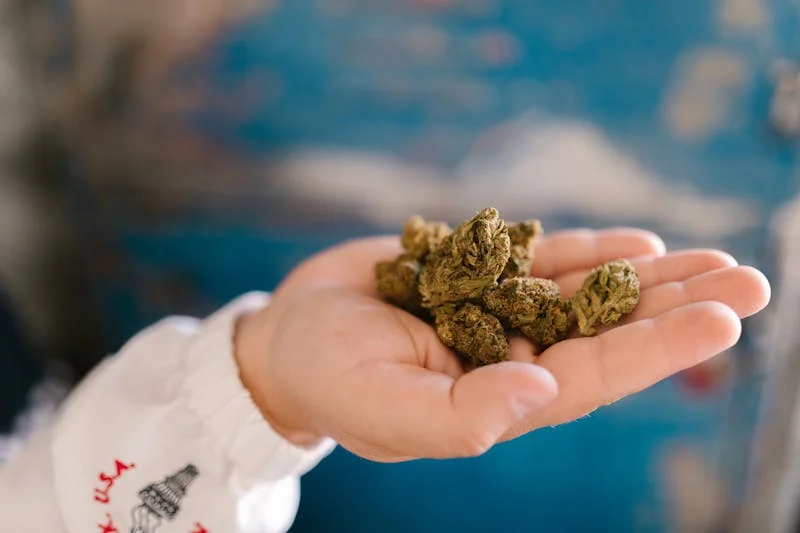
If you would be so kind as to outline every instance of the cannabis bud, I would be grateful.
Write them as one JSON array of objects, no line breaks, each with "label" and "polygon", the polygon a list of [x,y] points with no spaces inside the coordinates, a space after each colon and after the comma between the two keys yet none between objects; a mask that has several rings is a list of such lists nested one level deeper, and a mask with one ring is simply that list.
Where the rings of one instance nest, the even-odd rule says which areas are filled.
[{"label": "cannabis bud", "polygon": [[583,335],[595,335],[597,325],[608,325],[618,322],[623,316],[632,312],[638,303],[640,294],[640,282],[632,264],[626,260],[617,260],[598,267],[592,271],[572,300],[572,306],[577,318],[579,331]]},{"label": "cannabis bud", "polygon": [[404,227],[401,242],[404,252],[392,261],[381,261],[376,266],[377,288],[384,299],[432,324],[443,344],[451,348],[469,364],[479,366],[501,362],[509,358],[508,335],[517,334],[528,338],[541,350],[567,338],[576,325],[582,335],[594,335],[596,324],[613,324],[634,309],[639,299],[639,280],[630,262],[622,260],[600,266],[587,277],[581,290],[571,299],[563,298],[555,281],[530,276],[536,243],[543,232],[541,222],[534,220],[506,225],[495,208],[486,208],[454,229],[442,222],[429,222],[418,216],[411,217]]},{"label": "cannabis bud", "polygon": [[561,297],[559,288],[555,282],[545,279],[526,277],[506,279],[497,287],[484,293],[484,304],[490,312],[505,322],[507,327],[518,331],[541,348],[548,347],[565,338],[569,329],[569,302]]},{"label": "cannabis bud", "polygon": [[503,278],[512,278],[522,276],[528,276],[531,271],[532,264],[534,256],[534,250],[536,242],[543,233],[543,229],[539,220],[531,220],[508,226],[508,232],[511,246],[510,257],[503,272]]},{"label": "cannabis bud", "polygon": [[507,228],[496,209],[488,208],[478,213],[475,217],[456,228],[454,232],[446,236],[434,250],[430,253],[419,275],[419,289],[424,307],[432,309],[444,305],[451,305],[479,298],[487,288],[493,287],[504,270],[510,256],[510,241]]},{"label": "cannabis bud", "polygon": [[401,245],[410,257],[420,261],[425,260],[429,253],[437,248],[444,239],[452,233],[452,229],[446,223],[438,222],[426,222],[422,217],[415,215],[409,219],[405,226],[401,239]]},{"label": "cannabis bud", "polygon": [[505,334],[503,326],[500,321],[477,305],[467,303],[454,312],[444,310],[436,314],[436,331],[443,344],[468,357],[471,363],[477,366],[495,363],[508,359],[510,349]]},{"label": "cannabis bud", "polygon": [[379,293],[390,302],[409,311],[413,311],[421,308],[421,298],[418,288],[418,277],[421,266],[419,262],[410,255],[401,255],[396,260],[379,262],[376,266]]},{"label": "cannabis bud", "polygon": [[432,250],[438,248],[443,239],[453,231],[447,224],[439,222],[426,222],[421,216],[413,216],[406,222],[401,239],[401,244],[405,252],[392,261],[380,261],[376,266],[379,293],[387,300],[393,304],[412,312],[418,312],[422,307],[422,299],[418,288],[419,284],[418,278],[422,267],[420,261],[424,261]]}]

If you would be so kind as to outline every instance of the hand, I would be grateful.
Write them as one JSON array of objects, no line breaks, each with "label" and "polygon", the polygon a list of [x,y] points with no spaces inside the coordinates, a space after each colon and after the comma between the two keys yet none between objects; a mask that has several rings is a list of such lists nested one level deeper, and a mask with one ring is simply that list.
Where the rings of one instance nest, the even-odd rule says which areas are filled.
[{"label": "hand", "polygon": [[465,372],[455,355],[441,344],[432,328],[409,314],[381,301],[375,290],[374,263],[395,256],[400,250],[397,238],[361,239],[323,252],[298,267],[276,291],[272,304],[262,312],[243,319],[237,334],[237,357],[244,382],[265,417],[279,433],[296,444],[309,444],[327,435],[352,452],[372,460],[388,462],[422,458],[442,458],[480,455],[499,442],[538,428],[574,420],[734,346],[741,333],[740,319],[765,308],[770,296],[769,284],[759,271],[738,265],[727,253],[705,250],[666,253],[661,239],[640,230],[617,229],[602,231],[569,231],[551,234],[538,243],[533,275],[555,279],[565,294],[573,292],[591,267],[620,257],[632,258],[641,278],[642,296],[636,311],[623,323],[594,337],[570,339],[538,354],[527,341],[512,340],[512,361]]}]

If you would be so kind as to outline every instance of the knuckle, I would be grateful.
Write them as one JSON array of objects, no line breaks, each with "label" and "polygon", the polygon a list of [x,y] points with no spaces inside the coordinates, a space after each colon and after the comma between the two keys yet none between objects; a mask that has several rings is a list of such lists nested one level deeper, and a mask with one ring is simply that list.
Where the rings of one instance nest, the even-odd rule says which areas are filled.
[{"label": "knuckle", "polygon": [[495,443],[494,439],[485,433],[467,430],[462,433],[457,444],[458,456],[467,458],[472,457],[477,457],[482,455],[489,451]]}]

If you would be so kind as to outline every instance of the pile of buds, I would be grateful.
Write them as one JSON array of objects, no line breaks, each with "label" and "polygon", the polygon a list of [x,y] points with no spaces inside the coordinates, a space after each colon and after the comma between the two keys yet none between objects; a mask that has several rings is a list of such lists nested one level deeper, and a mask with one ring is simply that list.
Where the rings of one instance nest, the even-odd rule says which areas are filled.
[{"label": "pile of buds", "polygon": [[507,360],[510,352],[508,340],[510,335],[522,335],[543,350],[578,333],[585,336],[595,335],[598,327],[615,323],[634,310],[639,301],[640,287],[638,276],[630,261],[618,260],[599,266],[590,273],[577,293],[569,298],[563,297],[557,284],[551,280],[530,276],[536,244],[543,232],[540,221],[533,220],[507,225],[494,208],[486,208],[454,229],[442,222],[429,222],[418,216],[411,217],[404,227],[401,242],[404,252],[392,261],[379,262],[376,266],[377,290],[386,301],[407,311],[433,325],[442,343],[451,348],[469,365],[477,367]]}]

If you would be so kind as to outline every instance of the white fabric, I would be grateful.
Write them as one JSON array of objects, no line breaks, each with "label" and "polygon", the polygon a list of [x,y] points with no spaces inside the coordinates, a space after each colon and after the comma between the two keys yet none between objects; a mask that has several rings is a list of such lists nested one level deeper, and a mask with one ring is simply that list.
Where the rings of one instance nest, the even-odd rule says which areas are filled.
[{"label": "white fabric", "polygon": [[298,448],[281,438],[263,419],[240,380],[233,355],[233,334],[236,317],[269,304],[267,294],[253,293],[240,298],[205,321],[183,318],[166,319],[137,335],[119,353],[103,362],[69,397],[58,412],[54,425],[33,436],[23,452],[0,470],[0,524],[3,530],[18,533],[105,531],[109,533],[275,533],[287,531],[296,513],[299,497],[299,478],[333,450],[334,442],[327,440],[313,450]]}]

